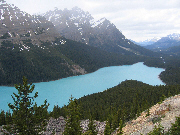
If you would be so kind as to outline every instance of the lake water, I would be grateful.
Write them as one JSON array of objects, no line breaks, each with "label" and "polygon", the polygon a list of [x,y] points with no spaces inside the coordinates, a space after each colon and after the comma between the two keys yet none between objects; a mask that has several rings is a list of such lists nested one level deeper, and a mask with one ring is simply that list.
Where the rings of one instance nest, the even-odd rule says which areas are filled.
[{"label": "lake water", "polygon": [[[117,85],[123,81],[127,79],[128,80],[132,79],[133,80],[137,80],[152,85],[164,85],[164,84],[158,77],[158,75],[165,70],[161,68],[149,67],[146,66],[142,63],[144,62],[140,62],[132,65],[114,66],[110,67],[105,67],[100,69],[95,72],[89,74],[77,76],[70,77],[54,81],[37,83],[34,83],[35,87],[35,88],[34,92],[38,91],[38,96],[36,99],[36,101],[38,105],[43,104],[44,100],[47,99],[48,103],[50,103],[49,109],[47,110],[52,111],[54,105],[64,106],[62,105],[67,104],[71,95],[76,98],[79,98],[85,95],[100,92]],[[5,111],[9,109],[7,104],[9,103],[13,103],[13,101],[11,95],[13,95],[13,91],[14,92],[18,91],[13,87],[0,86],[0,97],[1,95],[0,102],[0,110],[5,110]]]}]

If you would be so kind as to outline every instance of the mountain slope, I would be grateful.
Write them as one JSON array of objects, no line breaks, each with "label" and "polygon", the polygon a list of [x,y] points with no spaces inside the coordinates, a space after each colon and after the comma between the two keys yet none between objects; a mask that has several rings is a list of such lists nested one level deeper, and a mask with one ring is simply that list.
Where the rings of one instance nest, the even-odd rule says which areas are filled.
[{"label": "mountain slope", "polygon": [[126,55],[144,55],[148,56],[157,55],[152,52],[134,44],[134,43],[127,39],[125,37],[116,27],[115,25],[105,18],[103,18],[97,21],[94,21],[94,18],[87,12],[82,11],[79,7],[75,7],[71,10],[66,10],[68,9],[61,10],[55,9],[57,10],[45,12],[44,16],[45,18],[53,23],[60,34],[66,38],[69,39],[84,43],[88,45],[97,47],[101,49],[109,52],[113,52],[120,53]]},{"label": "mountain slope", "polygon": [[178,56],[180,56],[180,43],[179,46],[176,46],[170,47],[164,51],[163,52],[167,54]]},{"label": "mountain slope", "polygon": [[30,41],[32,40],[22,40],[23,44],[14,44],[10,41],[6,41],[2,42],[0,49],[0,85],[12,85],[15,83],[20,83],[22,79],[22,76],[26,76],[30,82],[38,82],[54,80],[69,76],[83,74],[87,73],[92,72],[102,67],[109,66],[127,64],[132,64],[145,59],[139,56],[129,57],[131,56],[125,56],[120,54],[110,53],[99,49],[94,47],[88,46],[84,44],[63,38],[56,38],[56,41],[46,42],[41,42],[41,45],[33,45]]}]

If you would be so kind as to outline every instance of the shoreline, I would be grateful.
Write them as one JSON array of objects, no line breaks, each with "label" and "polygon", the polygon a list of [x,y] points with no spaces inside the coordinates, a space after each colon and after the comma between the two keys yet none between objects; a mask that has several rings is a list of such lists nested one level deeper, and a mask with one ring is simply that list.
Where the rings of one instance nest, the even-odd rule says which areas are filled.
[{"label": "shoreline", "polygon": [[158,79],[164,83],[164,85],[168,85],[164,82],[163,81],[160,77],[161,72],[158,76]]},{"label": "shoreline", "polygon": [[[91,72],[87,72],[84,74],[75,75],[71,76],[73,75],[65,77],[56,79],[55,80],[53,79],[54,80],[44,81],[31,82],[29,82],[33,84],[47,82],[55,81],[63,79],[70,77],[74,77],[82,75],[90,74],[95,72],[103,68],[110,67],[114,67],[112,66],[105,66],[107,67],[102,67],[97,69],[97,70]],[[140,63],[143,63],[143,65],[147,66],[148,67],[150,66],[145,65],[144,62],[142,61],[138,61],[140,62],[131,63],[133,64],[129,64],[125,65],[127,64],[121,65],[113,65],[116,66],[129,66]],[[15,84],[11,85],[0,85],[0,86],[5,87],[15,87]],[[158,80],[159,78],[166,86],[166,82],[165,84],[160,78],[160,76],[161,72],[158,76]],[[20,83],[16,85],[22,84]],[[162,69],[166,70],[163,68],[162,68]],[[157,68],[159,67],[154,67]]]}]

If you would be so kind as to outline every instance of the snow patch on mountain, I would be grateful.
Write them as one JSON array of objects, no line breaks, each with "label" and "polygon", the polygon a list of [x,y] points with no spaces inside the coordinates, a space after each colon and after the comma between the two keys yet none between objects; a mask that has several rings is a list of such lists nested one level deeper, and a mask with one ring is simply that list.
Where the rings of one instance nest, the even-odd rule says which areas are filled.
[{"label": "snow patch on mountain", "polygon": [[[93,28],[99,26],[97,25],[103,24],[103,22],[107,19],[105,18],[101,18],[101,19],[95,22],[91,22],[92,25],[90,26],[93,27]],[[93,20],[92,19],[92,21],[93,21]]]},{"label": "snow patch on mountain", "polygon": [[176,33],[172,33],[174,34],[167,35],[168,38],[174,40],[180,40],[180,34]]}]

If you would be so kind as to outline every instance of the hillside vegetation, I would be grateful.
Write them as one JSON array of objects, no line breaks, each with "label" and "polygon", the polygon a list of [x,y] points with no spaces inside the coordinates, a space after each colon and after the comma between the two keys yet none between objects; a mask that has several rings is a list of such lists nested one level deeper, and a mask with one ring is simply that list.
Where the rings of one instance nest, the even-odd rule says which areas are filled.
[{"label": "hillside vegetation", "polygon": [[140,56],[127,56],[115,53],[110,53],[91,46],[85,45],[81,43],[65,39],[66,38],[58,38],[53,42],[44,42],[40,45],[33,45],[30,40],[24,40],[22,44],[14,44],[9,41],[4,41],[0,48],[0,85],[13,85],[17,83],[20,83],[22,76],[26,76],[30,82],[38,82],[54,80],[69,76],[83,74],[92,72],[102,67],[117,65],[121,65],[132,64],[145,59]]},{"label": "hillside vegetation", "polygon": [[[160,86],[153,86],[140,82],[133,80],[127,80],[116,86],[112,88],[106,90],[102,92],[96,93],[82,97],[82,98],[78,99],[78,102],[82,108],[81,111],[82,116],[81,119],[86,119],[90,118],[91,115],[94,120],[104,121],[108,120],[112,129],[116,129],[119,125],[120,119],[124,123],[140,115],[141,112],[146,110],[153,105],[154,105],[159,102],[161,102],[167,97],[175,95],[179,93],[180,93],[180,86],[178,85]],[[52,116],[57,117],[62,116],[66,117],[66,112],[64,111],[66,107],[67,106],[65,106],[61,108],[57,106],[55,106],[53,112],[52,111]]]}]

